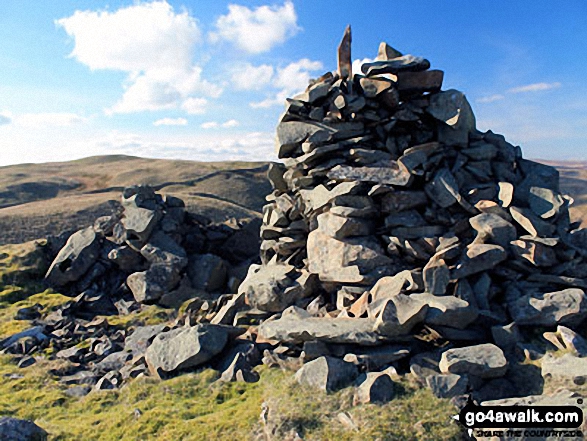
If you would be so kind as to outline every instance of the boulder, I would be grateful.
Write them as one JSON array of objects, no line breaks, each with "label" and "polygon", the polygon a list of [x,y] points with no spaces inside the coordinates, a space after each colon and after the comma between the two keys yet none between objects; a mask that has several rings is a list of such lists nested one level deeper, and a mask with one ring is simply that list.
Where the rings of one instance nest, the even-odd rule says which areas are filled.
[{"label": "boulder", "polygon": [[48,283],[56,287],[60,287],[76,281],[81,278],[96,261],[99,255],[100,249],[100,239],[91,226],[75,233],[67,240],[66,244],[59,252],[49,268],[45,277]]},{"label": "boulder", "polygon": [[0,440],[5,441],[45,441],[49,438],[47,432],[31,421],[27,420],[18,419],[10,417],[0,417]]},{"label": "boulder", "polygon": [[318,358],[303,365],[295,374],[295,378],[298,383],[327,392],[331,392],[343,388],[353,382],[359,373],[356,366],[334,357],[326,356]]},{"label": "boulder", "polygon": [[438,325],[451,327],[459,329],[465,329],[477,319],[478,315],[478,310],[465,300],[452,296],[438,296],[427,293],[415,294],[410,295],[411,298],[428,305],[428,307],[424,321],[425,323],[433,326]]},{"label": "boulder", "polygon": [[175,373],[179,371],[200,366],[222,351],[228,340],[228,332],[223,328],[216,325],[201,324],[196,326],[187,328],[179,328],[158,334],[148,348],[145,354],[145,359],[152,374],[160,377]]},{"label": "boulder", "polygon": [[354,404],[363,404],[372,403],[383,404],[389,402],[394,398],[396,393],[394,383],[390,376],[385,372],[368,372],[357,379],[359,384],[356,391],[354,399]]},{"label": "boulder", "polygon": [[386,337],[396,337],[408,334],[414,326],[424,321],[428,310],[428,305],[410,296],[399,294],[386,300],[377,316],[374,329],[380,334]]},{"label": "boulder", "polygon": [[541,359],[542,375],[546,380],[551,380],[568,381],[576,385],[584,385],[587,381],[587,358],[581,358],[568,353],[560,357],[556,357],[551,354],[547,354]]},{"label": "boulder", "polygon": [[469,383],[468,377],[465,375],[449,374],[437,374],[426,377],[426,384],[437,398],[452,398],[466,393],[468,389]]},{"label": "boulder", "polygon": [[446,145],[467,146],[469,139],[469,133],[475,130],[476,123],[474,114],[464,94],[456,90],[449,90],[431,95],[430,104],[426,110],[432,116],[443,123],[439,127],[438,140]]},{"label": "boulder", "polygon": [[508,308],[512,317],[518,325],[546,326],[563,325],[575,325],[581,323],[587,316],[587,296],[583,290],[576,288],[571,288],[560,291],[545,293],[538,293],[528,294],[508,304]]},{"label": "boulder", "polygon": [[515,240],[517,236],[516,228],[512,224],[496,214],[483,213],[469,219],[469,221],[472,227],[477,233],[476,242],[481,243],[491,243],[505,247],[509,245],[511,241]]},{"label": "boulder", "polygon": [[473,244],[469,246],[468,245],[466,253],[462,262],[458,264],[456,268],[452,272],[451,279],[461,279],[488,270],[492,269],[507,258],[507,254],[504,248],[498,245],[486,244]]},{"label": "boulder", "polygon": [[447,350],[442,354],[439,366],[440,371],[445,374],[467,374],[476,376],[485,379],[502,377],[506,372],[508,368],[508,363],[502,350],[498,347],[492,344],[487,343],[478,345],[452,349]]},{"label": "boulder", "polygon": [[126,282],[136,301],[142,303],[151,303],[155,302],[165,293],[171,290],[176,286],[180,279],[177,269],[174,266],[165,264],[153,264],[148,270],[134,273],[128,276]]}]

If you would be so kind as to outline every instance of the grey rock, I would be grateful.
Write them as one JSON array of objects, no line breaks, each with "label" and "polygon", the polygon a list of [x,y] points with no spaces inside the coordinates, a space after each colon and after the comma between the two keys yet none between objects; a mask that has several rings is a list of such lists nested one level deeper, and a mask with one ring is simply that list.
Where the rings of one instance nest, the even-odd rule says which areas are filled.
[{"label": "grey rock", "polygon": [[522,341],[522,338],[517,325],[515,322],[513,322],[507,325],[498,325],[492,326],[491,330],[494,342],[499,347],[505,352],[512,353],[515,349],[518,343]]},{"label": "grey rock", "polygon": [[402,56],[403,54],[394,48],[389,45],[385,42],[381,42],[378,49],[378,54],[375,61],[386,61],[394,59]]},{"label": "grey rock", "polygon": [[385,337],[396,337],[408,334],[415,325],[424,321],[428,309],[428,305],[410,296],[399,294],[385,301],[376,319],[374,330]]},{"label": "grey rock", "polygon": [[327,213],[320,214],[317,218],[319,230],[331,237],[339,239],[355,236],[363,236],[371,234],[373,230],[373,226],[371,222],[361,219],[349,218],[343,217],[326,212]]},{"label": "grey rock", "polygon": [[430,104],[427,108],[426,111],[442,123],[439,127],[438,140],[447,145],[468,146],[469,133],[475,130],[476,121],[470,105],[467,100],[464,94],[456,90],[449,90],[431,95]]},{"label": "grey rock", "polygon": [[156,301],[166,292],[171,290],[176,286],[180,279],[177,269],[171,265],[163,264],[153,264],[147,271],[137,272],[129,275],[126,282],[136,301],[142,303],[152,303]]},{"label": "grey rock", "polygon": [[31,366],[36,363],[36,359],[34,357],[30,356],[25,356],[19,360],[17,366],[20,368],[25,368]]},{"label": "grey rock", "polygon": [[390,264],[391,262],[378,242],[369,237],[355,238],[340,240],[333,238],[315,229],[308,236],[307,248],[308,260],[308,270],[312,273],[317,274],[322,282],[358,283],[367,283],[373,279],[369,274]]},{"label": "grey rock", "polygon": [[439,296],[426,293],[421,294],[412,294],[410,297],[428,305],[428,308],[424,322],[431,325],[436,325],[452,327],[458,329],[465,329],[477,319],[478,315],[478,310],[470,305],[467,301],[453,296]]},{"label": "grey rock", "polygon": [[466,255],[461,263],[453,270],[451,278],[455,279],[459,279],[473,275],[493,268],[507,258],[507,254],[503,247],[498,245],[484,244],[472,244],[467,249]]},{"label": "grey rock", "polygon": [[338,196],[354,194],[360,185],[358,182],[342,182],[330,190],[328,190],[325,186],[320,185],[310,190],[300,190],[300,195],[304,201],[308,212],[320,210],[323,207],[329,203]]},{"label": "grey rock", "polygon": [[390,192],[384,195],[381,202],[382,211],[386,213],[395,213],[419,207],[428,204],[428,199],[426,195],[423,191],[393,191],[395,192]]},{"label": "grey rock", "polygon": [[467,391],[469,384],[468,377],[465,375],[449,374],[438,374],[434,375],[429,375],[426,379],[426,384],[437,398],[450,398],[465,394]]},{"label": "grey rock", "polygon": [[502,350],[494,344],[481,344],[480,345],[451,349],[448,350],[443,353],[439,364],[440,371],[446,374],[450,373],[455,374],[467,374],[476,376],[482,378],[495,378],[502,377],[506,372],[508,368],[508,363]]},{"label": "grey rock", "polygon": [[399,72],[396,74],[397,78],[397,88],[400,93],[412,93],[435,92],[440,90],[443,82],[444,72],[440,70],[427,70],[429,71],[413,72]]},{"label": "grey rock", "polygon": [[111,390],[116,389],[120,387],[122,383],[122,377],[120,373],[116,371],[109,372],[98,380],[94,387],[94,390]]},{"label": "grey rock", "polygon": [[134,329],[130,335],[126,337],[125,342],[124,350],[131,353],[136,356],[144,353],[155,337],[159,334],[168,331],[169,329],[168,325],[164,324],[157,324],[159,325],[140,326]]},{"label": "grey rock", "polygon": [[571,288],[560,291],[543,293],[533,293],[525,295],[518,299],[508,304],[508,308],[511,315],[518,325],[547,326],[552,326],[560,324],[572,326],[578,324],[587,317],[587,296],[583,290],[576,288]]},{"label": "grey rock", "polygon": [[507,247],[511,241],[515,240],[517,236],[516,228],[510,223],[499,216],[494,214],[483,213],[469,219],[469,222],[474,230],[477,232],[477,236],[475,240],[478,243],[492,243],[503,247]]},{"label": "grey rock", "polygon": [[443,208],[447,208],[457,203],[461,203],[463,199],[459,192],[458,184],[455,178],[447,168],[443,168],[436,173],[431,181],[426,184],[425,190],[429,198]]},{"label": "grey rock", "polygon": [[124,215],[121,221],[121,223],[126,231],[127,242],[131,245],[135,243],[135,241],[141,245],[147,242],[155,227],[161,218],[161,212],[158,210],[129,205],[125,207]]},{"label": "grey rock", "polygon": [[277,137],[276,139],[278,158],[284,158],[288,156],[299,146],[305,141],[309,139],[319,140],[325,142],[331,139],[335,130],[323,124],[308,122],[290,121],[288,122],[281,122],[277,127]]},{"label": "grey rock", "polygon": [[73,234],[68,240],[65,245],[57,255],[48,270],[45,277],[49,284],[59,287],[78,280],[85,274],[96,261],[99,255],[100,249],[100,240],[93,229],[89,227]]},{"label": "grey rock", "polygon": [[92,387],[87,385],[77,385],[79,386],[74,386],[65,390],[64,393],[65,395],[76,398],[81,398],[87,395],[92,391]]},{"label": "grey rock", "polygon": [[535,186],[530,188],[529,192],[528,201],[530,207],[532,211],[543,219],[548,219],[558,214],[561,208],[564,204],[564,199],[559,193],[547,188]]},{"label": "grey rock", "polygon": [[382,404],[391,401],[395,396],[396,392],[394,383],[390,376],[384,372],[369,372],[358,378],[359,384],[355,393],[354,402],[355,404],[362,403],[360,404],[375,403]]},{"label": "grey rock", "polygon": [[359,318],[348,318],[310,317],[302,319],[295,317],[283,317],[277,320],[265,321],[259,328],[259,334],[268,340],[276,340],[282,342],[299,344],[308,341],[320,341],[325,343],[354,344],[369,346],[378,345],[381,341],[381,337],[373,329],[375,320]]},{"label": "grey rock", "polygon": [[351,28],[349,24],[345,30],[342,40],[338,47],[337,54],[338,75],[343,79],[352,78],[352,69],[351,46],[352,39]]},{"label": "grey rock", "polygon": [[133,272],[138,270],[143,269],[144,264],[143,263],[144,261],[140,253],[137,252],[128,246],[124,245],[113,249],[108,253],[108,259],[116,264],[122,271],[129,272]]},{"label": "grey rock", "polygon": [[179,245],[168,235],[162,232],[158,231],[151,236],[148,243],[143,246],[140,251],[141,255],[151,264],[164,264],[174,266],[179,271],[185,267],[188,261],[185,250]]},{"label": "grey rock", "polygon": [[221,375],[219,381],[224,382],[234,382],[236,381],[250,383],[257,382],[259,379],[259,374],[251,369],[252,368],[248,362],[246,356],[242,352],[238,352],[229,366]]},{"label": "grey rock", "polygon": [[157,335],[145,353],[145,359],[150,371],[155,375],[161,377],[184,369],[193,368],[203,364],[222,351],[228,341],[228,333],[224,328],[214,325],[201,324],[194,327],[174,329]]},{"label": "grey rock", "polygon": [[432,258],[425,266],[423,270],[423,276],[426,292],[435,295],[445,295],[447,287],[450,281],[450,271],[444,260],[440,258]]},{"label": "grey rock", "polygon": [[205,254],[201,255],[194,255],[190,256],[187,270],[193,289],[205,291],[210,293],[220,291],[225,287],[227,274],[227,264],[222,258],[214,254]]},{"label": "grey rock", "polygon": [[312,290],[312,281],[308,279],[308,275],[298,273],[293,266],[281,264],[275,265],[251,265],[248,275],[238,289],[238,293],[244,295],[248,304],[254,308],[264,311],[273,312],[280,312],[292,305],[296,302],[310,295]]},{"label": "grey rock", "polygon": [[359,373],[357,367],[352,364],[336,358],[324,356],[305,364],[295,373],[295,378],[298,383],[327,392],[335,391],[339,389],[343,388],[353,382]]},{"label": "grey rock", "polygon": [[47,339],[47,335],[45,335],[45,331],[43,326],[35,326],[25,330],[9,337],[0,342],[0,348],[5,349],[11,346],[19,341],[23,339],[29,338],[33,338],[37,341],[43,341]]},{"label": "grey rock", "polygon": [[428,69],[430,66],[430,62],[424,58],[411,55],[404,55],[399,57],[387,60],[376,61],[369,63],[364,63],[361,67],[362,72],[368,77],[378,75],[389,73],[393,74],[405,71],[422,71]]},{"label": "grey rock", "polygon": [[215,324],[224,324],[228,325],[232,324],[236,314],[240,309],[244,308],[245,304],[245,293],[241,292],[241,293],[233,295],[231,299],[218,311],[210,323]]},{"label": "grey rock", "polygon": [[515,240],[511,242],[511,249],[517,257],[526,261],[537,267],[549,267],[558,263],[556,255],[552,248],[544,245],[542,243],[530,240]]},{"label": "grey rock", "polygon": [[361,88],[363,89],[364,96],[367,98],[375,98],[376,96],[392,87],[393,87],[394,83],[390,80],[385,78],[361,78],[360,81]]},{"label": "grey rock", "polygon": [[10,417],[0,417],[0,440],[5,441],[46,441],[48,438],[48,433],[31,421],[27,420],[18,419]]},{"label": "grey rock", "polygon": [[528,209],[511,206],[510,209],[510,213],[514,220],[532,236],[551,237],[555,230],[554,226],[535,215],[532,211]]},{"label": "grey rock", "polygon": [[409,186],[413,180],[413,176],[405,166],[398,162],[393,161],[384,166],[376,166],[356,167],[344,165],[338,165],[327,173],[327,177],[336,181],[353,181],[402,186]]}]

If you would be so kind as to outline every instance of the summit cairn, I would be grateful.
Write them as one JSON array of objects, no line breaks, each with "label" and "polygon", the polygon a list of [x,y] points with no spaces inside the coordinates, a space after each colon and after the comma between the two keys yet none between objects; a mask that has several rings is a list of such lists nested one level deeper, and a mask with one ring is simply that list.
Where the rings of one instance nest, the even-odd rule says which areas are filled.
[{"label": "summit cairn", "polygon": [[[442,90],[443,71],[430,69],[430,62],[424,58],[402,53],[382,42],[375,61],[363,64],[360,72],[352,72],[350,48],[351,34],[348,27],[338,50],[338,72],[329,72],[311,82],[305,92],[289,99],[277,128],[276,145],[281,164],[272,164],[268,175],[274,190],[267,198],[261,230],[261,265],[253,265],[239,291],[249,305],[262,311],[283,314],[259,326],[260,337],[286,345],[316,349],[316,342],[325,343],[312,357],[337,355],[368,370],[389,365],[390,360],[415,355],[428,345],[441,347],[427,358],[436,360],[431,368],[418,356],[411,358],[412,371],[427,384],[454,384],[457,388],[434,386],[441,396],[506,378],[515,371],[510,365],[517,359],[505,355],[530,353],[523,341],[523,331],[532,326],[553,327],[564,325],[578,331],[587,318],[587,230],[570,221],[568,209],[573,200],[559,191],[559,173],[552,167],[524,159],[520,147],[508,143],[502,135],[477,131],[475,117],[465,94],[456,90]],[[432,375],[443,375],[441,380],[425,380]],[[478,379],[464,386],[467,376]],[[512,386],[510,393],[524,393]]]}]

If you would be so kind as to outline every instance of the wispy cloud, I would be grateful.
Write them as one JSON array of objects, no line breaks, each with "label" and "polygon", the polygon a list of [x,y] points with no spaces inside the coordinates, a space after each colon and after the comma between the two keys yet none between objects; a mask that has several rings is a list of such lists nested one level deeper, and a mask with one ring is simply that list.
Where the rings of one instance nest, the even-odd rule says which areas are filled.
[{"label": "wispy cloud", "polygon": [[14,117],[14,123],[19,126],[31,128],[48,127],[66,127],[86,122],[88,118],[72,113],[30,113],[28,114],[22,114]]},{"label": "wispy cloud", "polygon": [[211,121],[201,124],[201,128],[206,129],[227,128],[233,128],[239,126],[240,123],[236,120],[234,119],[230,119],[232,120],[225,121],[224,123],[220,123],[215,121]]},{"label": "wispy cloud", "polygon": [[495,94],[488,96],[482,97],[476,100],[476,102],[483,103],[491,103],[497,101],[499,101],[505,99],[505,96],[501,94]]},{"label": "wispy cloud", "polygon": [[523,93],[543,91],[552,89],[561,88],[561,82],[555,82],[549,83],[541,82],[539,83],[535,83],[523,86],[512,88],[507,91],[510,93]]},{"label": "wispy cloud", "polygon": [[155,126],[184,126],[188,123],[187,119],[183,118],[163,118],[153,122],[154,127]]},{"label": "wispy cloud", "polygon": [[12,121],[11,115],[5,112],[4,113],[0,113],[0,125],[6,125],[11,123]]}]

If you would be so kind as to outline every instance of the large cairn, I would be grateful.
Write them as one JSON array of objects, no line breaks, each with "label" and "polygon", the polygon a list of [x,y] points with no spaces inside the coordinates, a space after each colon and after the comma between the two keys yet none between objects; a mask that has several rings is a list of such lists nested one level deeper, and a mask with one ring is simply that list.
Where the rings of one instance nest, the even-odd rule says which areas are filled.
[{"label": "large cairn", "polygon": [[[290,99],[277,128],[277,151],[284,164],[272,164],[268,175],[274,189],[264,209],[261,252],[262,265],[253,265],[239,291],[251,307],[281,315],[260,325],[259,337],[300,349],[308,362],[313,354],[332,355],[371,371],[412,353],[411,370],[442,396],[452,396],[473,387],[480,389],[487,380],[506,376],[509,362],[533,352],[520,335],[532,327],[559,328],[557,333],[583,330],[587,313],[587,231],[569,220],[570,197],[560,194],[558,172],[552,167],[521,158],[521,149],[508,143],[501,135],[476,130],[474,114],[464,94],[456,90],[441,90],[444,72],[430,69],[430,62],[424,58],[403,54],[382,42],[375,61],[361,65],[362,73],[352,73],[350,44],[352,36],[348,27],[338,50],[338,70],[312,81],[305,92]],[[442,348],[418,357],[425,342]],[[516,387],[486,387],[515,396]],[[405,343],[403,350],[393,343]]]}]

